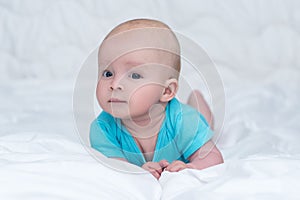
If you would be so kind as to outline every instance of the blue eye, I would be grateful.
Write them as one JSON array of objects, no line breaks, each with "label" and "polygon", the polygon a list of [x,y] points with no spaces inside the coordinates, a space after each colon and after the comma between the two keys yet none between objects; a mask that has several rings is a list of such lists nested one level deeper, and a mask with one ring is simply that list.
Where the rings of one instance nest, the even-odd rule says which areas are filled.
[{"label": "blue eye", "polygon": [[109,71],[105,70],[102,75],[105,77],[109,77],[113,76],[113,73]]},{"label": "blue eye", "polygon": [[139,74],[137,73],[133,73],[129,75],[131,76],[130,77],[133,79],[139,79],[143,77]]}]

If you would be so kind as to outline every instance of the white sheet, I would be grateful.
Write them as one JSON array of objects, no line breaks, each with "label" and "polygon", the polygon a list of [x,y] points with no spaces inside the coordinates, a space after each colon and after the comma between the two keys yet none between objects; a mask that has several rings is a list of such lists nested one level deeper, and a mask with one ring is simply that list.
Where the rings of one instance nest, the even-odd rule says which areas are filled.
[{"label": "white sheet", "polygon": [[[93,0],[89,1],[13,1],[0,1],[0,167],[0,199],[157,199],[299,199],[300,159],[299,132],[300,122],[300,56],[300,37],[298,33],[300,28],[299,1],[228,1],[224,3],[217,1],[175,1],[171,3],[134,0],[128,1]],[[150,174],[145,173],[133,174],[123,173],[104,166],[89,155],[80,142],[74,123],[72,109],[72,97],[75,78],[82,62],[111,28],[122,21],[138,17],[148,17],[157,18],[167,23],[177,31],[189,37],[205,48],[216,64],[225,85],[226,101],[226,116],[223,133],[217,143],[224,156],[225,163],[202,171],[186,170],[176,173],[163,173],[160,181],[156,181]],[[187,70],[187,78],[192,73]],[[124,166],[133,169],[130,164]]]},{"label": "white sheet", "polygon": [[20,132],[19,133],[1,137],[0,146],[1,150],[0,173],[1,179],[0,183],[1,187],[0,194],[1,199],[79,199],[149,199],[149,195],[154,199],[160,199],[161,189],[157,183],[156,179],[147,174],[131,174],[117,171],[98,163],[85,151],[80,143],[69,142],[70,140],[59,135],[54,134],[47,137],[38,133]]}]

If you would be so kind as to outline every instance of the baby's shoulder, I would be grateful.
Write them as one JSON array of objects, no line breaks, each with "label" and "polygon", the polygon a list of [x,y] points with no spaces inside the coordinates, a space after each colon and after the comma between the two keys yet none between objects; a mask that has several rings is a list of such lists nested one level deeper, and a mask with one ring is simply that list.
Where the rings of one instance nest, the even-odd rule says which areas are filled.
[{"label": "baby's shoulder", "polygon": [[169,118],[170,123],[172,123],[174,128],[175,127],[188,126],[194,127],[192,126],[199,124],[203,124],[204,126],[208,126],[208,125],[203,115],[198,111],[194,108],[187,104],[181,103],[179,100],[175,99],[171,101],[167,110],[167,114]]},{"label": "baby's shoulder", "polygon": [[168,106],[166,110],[166,113],[167,111],[169,115],[178,117],[183,116],[195,117],[200,113],[197,110],[190,106],[186,104],[180,102],[178,99],[175,98],[171,101],[170,101]]}]

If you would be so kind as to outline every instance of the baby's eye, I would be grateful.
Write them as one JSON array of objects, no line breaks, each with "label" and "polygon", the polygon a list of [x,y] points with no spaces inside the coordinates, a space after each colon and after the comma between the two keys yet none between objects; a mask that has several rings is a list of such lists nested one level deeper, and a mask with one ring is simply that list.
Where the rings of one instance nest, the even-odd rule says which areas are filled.
[{"label": "baby's eye", "polygon": [[113,73],[107,70],[105,70],[102,75],[105,77],[109,77],[113,76]]},{"label": "baby's eye", "polygon": [[143,77],[139,74],[137,73],[133,73],[129,75],[131,76],[130,77],[133,79],[139,79]]}]

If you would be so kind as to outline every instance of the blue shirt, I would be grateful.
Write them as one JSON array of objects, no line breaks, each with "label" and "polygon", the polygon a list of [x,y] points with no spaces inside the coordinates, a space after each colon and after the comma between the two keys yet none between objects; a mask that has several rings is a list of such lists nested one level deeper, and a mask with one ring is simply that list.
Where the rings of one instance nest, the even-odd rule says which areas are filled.
[{"label": "blue shirt", "polygon": [[[166,112],[165,118],[161,126],[158,136],[152,162],[158,162],[164,159],[170,163],[176,160],[180,160],[186,163],[189,162],[188,158],[212,137],[213,133],[205,119],[200,113],[190,106],[180,103],[175,97],[167,104],[165,112]],[[131,134],[128,131],[122,124],[120,119],[114,117],[107,112],[103,111],[92,123],[90,129],[90,139],[91,147],[97,150],[108,157],[114,157],[123,158],[136,165],[142,166],[146,161],[142,153]]]}]

